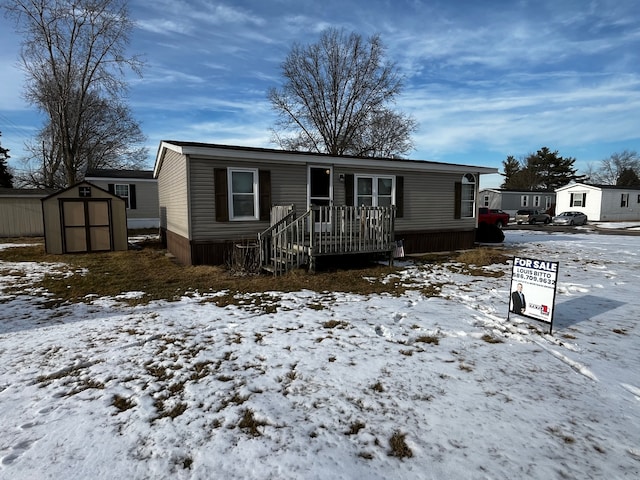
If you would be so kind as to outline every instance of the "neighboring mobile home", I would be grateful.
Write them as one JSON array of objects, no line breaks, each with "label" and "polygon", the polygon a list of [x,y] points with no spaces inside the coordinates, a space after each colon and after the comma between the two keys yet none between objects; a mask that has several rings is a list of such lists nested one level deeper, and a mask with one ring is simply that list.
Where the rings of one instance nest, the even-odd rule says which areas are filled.
[{"label": "neighboring mobile home", "polygon": [[127,212],[127,228],[132,229],[146,229],[159,227],[159,212],[157,180],[153,176],[153,171],[148,170],[106,169],[91,169],[86,172],[85,180],[124,199],[126,204]]},{"label": "neighboring mobile home", "polygon": [[479,193],[479,199],[478,206],[493,209],[499,209],[504,211],[514,218],[517,211],[521,209],[531,209],[542,210],[552,215],[555,213],[556,195],[554,191],[520,191],[500,189],[482,189]]},{"label": "neighboring mobile home", "polygon": [[[167,248],[183,264],[223,264],[234,245],[258,241],[258,235],[276,224],[275,230],[293,232],[294,227],[326,239],[325,247],[315,245],[315,253],[346,253],[335,251],[338,234],[351,239],[351,253],[390,249],[389,241],[403,240],[405,254],[471,248],[475,240],[478,175],[496,173],[498,169],[412,160],[398,160],[332,156],[320,154],[164,140],[159,146],[153,175],[158,181],[161,237]],[[372,246],[376,231],[385,238],[384,245]],[[305,225],[292,223],[295,218],[307,218]]]},{"label": "neighboring mobile home", "polygon": [[556,189],[557,207],[558,213],[569,210],[578,211],[585,213],[589,221],[640,221],[640,186],[632,187],[605,185],[594,185],[583,183],[571,183]]}]

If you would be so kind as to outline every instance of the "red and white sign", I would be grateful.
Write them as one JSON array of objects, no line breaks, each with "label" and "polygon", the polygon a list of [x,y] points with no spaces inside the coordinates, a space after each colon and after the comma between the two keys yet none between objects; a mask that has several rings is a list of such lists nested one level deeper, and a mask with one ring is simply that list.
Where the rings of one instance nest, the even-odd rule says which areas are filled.
[{"label": "red and white sign", "polygon": [[552,325],[558,271],[559,263],[530,258],[514,257],[512,271],[509,307],[509,312],[543,321]]}]

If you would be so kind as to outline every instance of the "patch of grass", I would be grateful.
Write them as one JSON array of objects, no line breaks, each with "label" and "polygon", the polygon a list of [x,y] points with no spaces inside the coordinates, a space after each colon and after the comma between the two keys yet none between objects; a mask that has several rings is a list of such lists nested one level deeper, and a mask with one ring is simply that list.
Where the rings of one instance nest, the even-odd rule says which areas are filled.
[{"label": "patch of grass", "polygon": [[402,458],[410,458],[413,456],[413,452],[409,447],[406,442],[406,434],[397,431],[394,432],[389,441],[390,451],[390,455],[395,457]]},{"label": "patch of grass", "polygon": [[[264,292],[276,291],[287,292],[306,290],[321,292],[339,292],[359,294],[372,294],[387,293],[397,296],[401,295],[409,288],[400,279],[386,278],[391,274],[397,272],[399,268],[373,264],[358,266],[348,270],[326,271],[312,274],[302,270],[295,270],[281,276],[257,275],[238,277],[221,266],[181,266],[168,256],[157,241],[141,242],[142,250],[66,255],[45,254],[43,245],[9,248],[0,251],[0,260],[15,262],[33,262],[64,263],[63,272],[46,275],[42,280],[31,282],[27,288],[43,288],[52,294],[51,307],[59,306],[67,302],[88,302],[96,296],[113,296],[132,291],[145,292],[138,298],[120,300],[131,305],[144,304],[154,300],[174,301],[197,292],[202,294],[226,291],[226,295],[211,297],[210,300],[221,306],[247,304],[246,295],[255,295],[249,304],[265,313],[275,313],[278,299]],[[20,293],[26,286],[5,289],[6,294]],[[321,309],[319,304],[309,308]],[[255,296],[257,292],[265,295]]]},{"label": "patch of grass", "polygon": [[186,457],[182,459],[180,463],[181,463],[183,469],[187,469],[190,470],[192,466],[193,462],[193,459],[190,457]]},{"label": "patch of grass", "polygon": [[345,433],[345,435],[356,435],[360,432],[359,431],[366,427],[366,426],[363,422],[357,421],[350,425],[350,427]]},{"label": "patch of grass", "polygon": [[569,435],[564,434],[560,428],[558,427],[549,426],[547,429],[550,433],[559,438],[566,444],[571,444],[575,443],[576,439],[573,437]]},{"label": "patch of grass", "polygon": [[337,328],[344,329],[348,327],[349,323],[345,321],[332,320],[328,320],[330,321],[327,321],[322,324],[325,329],[330,329]]},{"label": "patch of grass", "polygon": [[117,408],[119,412],[123,412],[130,409],[135,407],[136,404],[130,399],[117,394],[112,397],[112,405]]},{"label": "patch of grass", "polygon": [[423,335],[418,337],[417,337],[415,341],[417,343],[423,343],[435,345],[439,345],[439,337],[431,335]]},{"label": "patch of grass", "polygon": [[621,335],[627,335],[627,334],[625,329],[616,329],[618,328],[611,330],[615,333]]},{"label": "patch of grass", "polygon": [[400,354],[407,356],[412,356],[414,352],[413,350],[399,350]]},{"label": "patch of grass", "polygon": [[247,433],[252,436],[257,437],[263,435],[258,428],[268,425],[268,423],[264,421],[260,421],[256,419],[253,411],[249,409],[243,410],[243,415],[238,425],[239,428]]},{"label": "patch of grass", "polygon": [[488,334],[485,334],[480,338],[487,343],[492,344],[494,344],[503,343],[503,339],[502,341],[501,339]]},{"label": "patch of grass", "polygon": [[370,388],[376,392],[381,393],[385,391],[384,387],[380,381],[379,381],[370,387]]}]

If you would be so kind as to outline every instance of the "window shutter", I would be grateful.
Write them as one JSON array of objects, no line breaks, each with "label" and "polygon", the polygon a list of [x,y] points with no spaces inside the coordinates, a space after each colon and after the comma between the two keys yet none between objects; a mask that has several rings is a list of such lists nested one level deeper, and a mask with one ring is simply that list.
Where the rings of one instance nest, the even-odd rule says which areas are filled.
[{"label": "window shutter", "polygon": [[454,191],[454,219],[461,219],[461,211],[462,189],[462,183],[456,181]]},{"label": "window shutter", "polygon": [[134,184],[129,184],[129,199],[130,209],[135,209],[137,208],[136,201],[136,185]]},{"label": "window shutter", "polygon": [[215,213],[217,222],[225,222],[229,221],[228,196],[227,174],[227,170],[223,168],[216,168],[214,171],[214,182],[215,204]]},{"label": "window shutter", "polygon": [[115,195],[115,189],[114,184],[110,183],[109,185],[108,183],[108,192],[112,194],[113,195]]},{"label": "window shutter", "polygon": [[404,214],[404,176],[397,176],[396,179],[396,218],[403,218]]},{"label": "window shutter", "polygon": [[354,206],[355,202],[354,201],[354,174],[345,174],[344,180],[345,190],[345,206]]},{"label": "window shutter", "polygon": [[259,170],[259,217],[261,221],[269,221],[271,213],[271,187],[270,170]]},{"label": "window shutter", "polygon": [[587,194],[585,193],[583,193],[582,196],[583,198],[582,207],[585,207],[586,205],[586,198]]}]

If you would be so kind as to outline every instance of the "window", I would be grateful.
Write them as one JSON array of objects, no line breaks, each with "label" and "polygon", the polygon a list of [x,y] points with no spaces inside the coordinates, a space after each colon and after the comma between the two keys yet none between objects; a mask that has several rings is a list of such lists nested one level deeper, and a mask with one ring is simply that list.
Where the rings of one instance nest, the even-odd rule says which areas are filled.
[{"label": "window", "polygon": [[547,209],[548,210],[551,206],[551,198],[550,196],[546,196],[545,199],[545,209]]},{"label": "window", "polygon": [[355,176],[356,201],[356,205],[361,206],[390,206],[395,204],[395,177],[371,176]]},{"label": "window", "polygon": [[129,184],[114,184],[114,194],[119,197],[125,200],[127,210],[131,208]]},{"label": "window", "polygon": [[471,174],[465,174],[462,179],[461,192],[461,217],[474,217],[475,207],[475,194],[476,190],[475,177]]},{"label": "window", "polygon": [[629,195],[628,193],[624,193],[622,194],[621,195],[621,202],[620,206],[623,208],[625,208],[629,206]]},{"label": "window", "polygon": [[489,207],[489,196],[487,195],[486,194],[483,198],[483,206],[485,207]]},{"label": "window", "polygon": [[529,202],[528,201],[529,198],[528,195],[522,195],[521,198],[521,206],[523,207],[527,207]]},{"label": "window", "polygon": [[534,207],[540,207],[540,196],[536,195],[535,197],[534,195]]},{"label": "window", "polygon": [[229,216],[230,220],[258,220],[258,171],[253,169],[228,169],[228,176]]},{"label": "window", "polygon": [[571,193],[570,196],[570,207],[585,207],[586,205],[586,193],[582,192],[578,193]]}]

